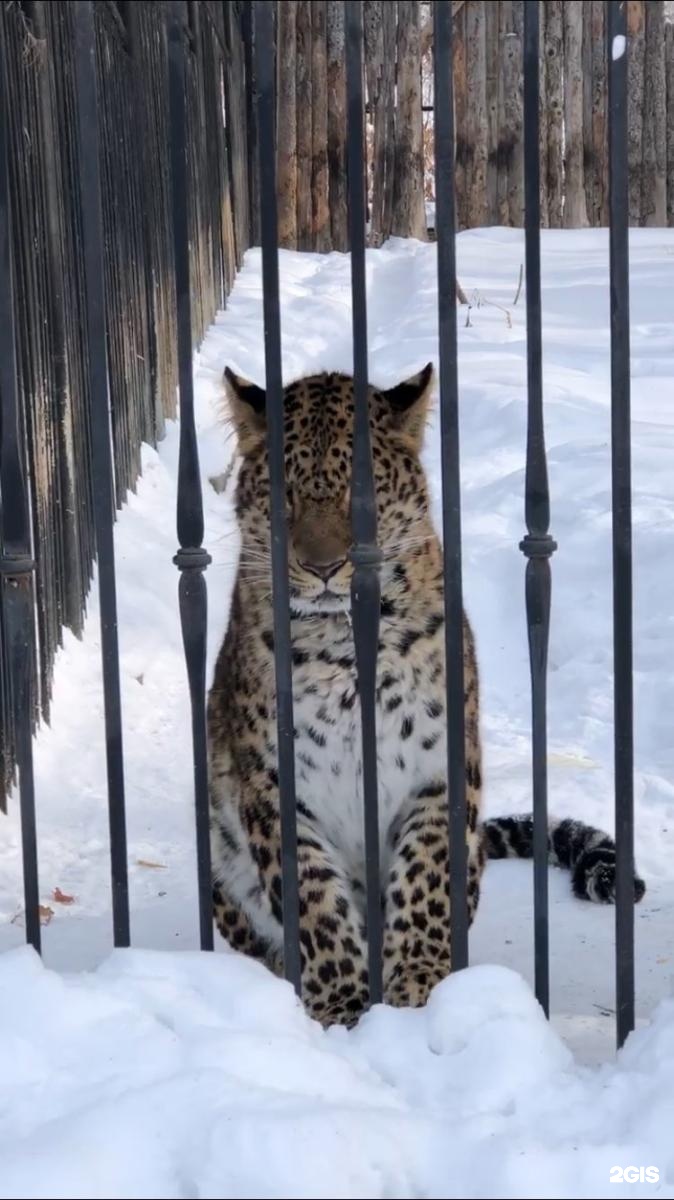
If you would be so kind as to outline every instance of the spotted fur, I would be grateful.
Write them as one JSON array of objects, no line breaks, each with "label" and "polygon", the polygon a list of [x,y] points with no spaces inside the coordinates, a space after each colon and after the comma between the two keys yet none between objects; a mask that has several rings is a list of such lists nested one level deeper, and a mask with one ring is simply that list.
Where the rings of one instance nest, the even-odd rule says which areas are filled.
[{"label": "spotted fur", "polygon": [[[360,721],[350,607],[350,482],[353,410],[352,379],[339,374],[323,374],[298,381],[285,389],[284,408],[298,835],[298,854],[303,998],[308,1010],[324,1024],[354,1021],[368,1003]],[[419,457],[432,387],[431,365],[391,390],[369,388],[370,418],[381,562],[381,614],[376,682],[385,999],[395,1005],[423,1005],[433,985],[447,974],[450,964],[446,765],[446,707],[442,552],[431,521],[427,485]],[[208,705],[215,921],[226,941],[280,973],[282,961],[281,860],[269,516],[270,492],[266,449],[265,392],[226,371],[226,386],[241,457],[236,504],[242,547],[228,630],[219,655]],[[468,917],[474,919],[485,857],[531,853],[531,818],[514,818],[480,825],[481,774],[478,677],[473,634],[464,616],[464,645],[468,890]],[[608,900],[615,873],[610,838],[574,823],[564,822],[551,831],[552,853],[572,871],[575,894]]]}]

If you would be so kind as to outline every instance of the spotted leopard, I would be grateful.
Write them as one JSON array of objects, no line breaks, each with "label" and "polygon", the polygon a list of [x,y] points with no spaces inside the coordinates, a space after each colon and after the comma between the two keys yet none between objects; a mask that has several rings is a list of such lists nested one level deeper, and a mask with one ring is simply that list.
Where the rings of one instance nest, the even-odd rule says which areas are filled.
[{"label": "spotted leopard", "polygon": [[[284,411],[294,711],[303,1002],[322,1024],[353,1022],[368,1004],[360,721],[350,608],[350,483],[353,388],[349,376],[324,373],[294,382],[284,390]],[[432,364],[391,389],[369,388],[372,448],[381,550],[381,611],[376,696],[377,703],[384,998],[389,1004],[419,1006],[450,968],[443,578],[442,550],[434,530],[420,454],[433,386]],[[235,501],[242,543],[229,625],[217,662],[208,707],[215,921],[224,938],[236,949],[263,960],[275,973],[282,970],[282,929],[279,796],[270,551],[270,505],[264,390],[227,370],[225,385],[241,458]],[[475,916],[486,857],[532,856],[532,818],[514,817],[480,822],[481,774],[478,674],[473,633],[464,616],[465,733],[469,920]],[[570,870],[576,896],[611,902],[615,888],[615,845],[608,836],[579,822],[568,820],[550,823],[549,859]],[[645,885],[635,878],[637,900]]]}]

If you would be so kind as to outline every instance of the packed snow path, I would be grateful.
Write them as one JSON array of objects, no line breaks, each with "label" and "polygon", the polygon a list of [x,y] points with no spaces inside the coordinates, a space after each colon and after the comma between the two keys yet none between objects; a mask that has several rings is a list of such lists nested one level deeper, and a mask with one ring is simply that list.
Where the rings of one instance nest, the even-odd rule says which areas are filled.
[{"label": "packed snow path", "polygon": [[[142,1089],[122,1107],[119,1141],[111,1140],[102,1195],[255,1195],[263,1177],[247,1162],[267,1137],[290,1156],[284,1123],[262,1087],[298,1089],[306,1110],[305,1146],[315,1125],[318,1157],[301,1170],[293,1148],[293,1175],[264,1175],[269,1195],[311,1195],[321,1178],[340,1195],[489,1195],[537,1194],[550,1177],[549,1195],[601,1195],[609,1164],[627,1165],[625,1132],[644,1097],[628,1074],[568,1075],[564,1046],[535,1021],[533,1004],[512,977],[474,972],[437,1002],[443,1030],[457,1020],[458,1058],[435,1059],[430,1015],[377,1013],[355,1034],[327,1041],[294,1014],[281,985],[219,956],[212,964],[121,955],[92,978],[63,983],[21,954],[1,959],[3,996],[11,998],[0,1031],[16,1049],[15,1068],[4,1079],[15,1173],[0,1171],[0,1195],[85,1195],[92,1174],[54,1176],[49,1151],[28,1175],[33,1131],[55,1119],[46,1143],[67,1162],[67,1147],[97,1141],[111,1097]],[[550,809],[612,829],[612,677],[608,237],[601,231],[543,233],[544,383],[554,554],[549,687]],[[459,316],[465,600],[476,632],[481,675],[487,813],[530,809],[530,699],[522,553],[526,395],[524,296],[512,307],[523,251],[521,232],[483,229],[458,238],[459,273],[465,288],[486,302]],[[174,527],[178,434],[172,425],[158,451],[144,450],[144,475],[119,518],[116,535],[133,946],[190,950],[198,945],[189,713],[177,604]],[[674,649],[674,313],[674,231],[638,230],[631,237],[635,603],[636,832],[638,864],[649,890],[637,913],[637,1009],[641,1024],[671,990],[674,943],[674,739],[671,732]],[[57,664],[52,720],[36,741],[36,772],[45,962],[61,971],[95,967],[107,957],[111,942],[105,767],[97,601],[93,593],[84,640],[68,637]],[[238,547],[228,494],[216,496],[207,479],[226,468],[233,442],[219,418],[219,381],[225,363],[262,381],[260,252],[250,251],[231,298],[203,345],[195,373],[206,514],[211,664],[225,627]],[[614,1054],[614,911],[574,901],[566,873],[551,872],[552,1023],[581,1062],[596,1063]],[[372,380],[388,384],[437,357],[435,247],[396,241],[368,255],[370,365]],[[285,377],[323,368],[351,369],[349,259],[284,253],[280,256]],[[473,964],[502,963],[532,980],[531,866],[510,862],[489,864],[470,947]],[[20,847],[15,799],[0,822],[0,949],[22,943]],[[206,1025],[225,1023],[219,1071],[233,1071],[220,1119],[204,1126],[191,1096],[222,1094],[223,1079],[190,1074],[213,1063],[213,1048],[200,1040],[201,1016],[175,1031],[184,993],[202,988],[208,989]],[[168,1124],[220,1143],[213,1177],[192,1145],[190,1159],[162,1157],[159,1116],[131,1141],[136,1103],[143,1112],[158,1102]],[[242,1028],[226,1012],[259,994],[265,1014],[250,1045],[266,1064],[240,1077],[230,1063]],[[320,1075],[313,1046],[336,1046],[322,1101],[346,1108],[345,1125],[318,1111],[300,1078]],[[643,1033],[639,1071],[662,1055],[672,1087],[674,1027],[663,1014],[657,1031]],[[611,1121],[617,1150],[567,1175],[569,1146],[607,1141]],[[617,1095],[634,1089],[634,1110],[602,1102],[607,1127],[588,1117],[604,1084]],[[429,430],[427,460],[436,502],[441,497],[436,423]],[[178,1082],[142,1093],[173,1070],[152,1039],[182,1056]],[[562,1098],[531,1096],[530,1057]],[[233,1131],[244,1159],[233,1158],[224,1191],[215,1183]],[[485,1026],[464,1033],[463,1004],[479,1013],[492,1004]],[[565,1125],[556,1151],[552,1128],[572,1106],[581,1114]],[[500,1169],[510,1132],[527,1128],[508,1155],[513,1171]],[[448,1138],[447,1124],[466,1120],[466,1144]],[[507,1013],[512,1003],[526,1028],[515,1042]],[[72,1109],[93,1110],[83,1125],[60,1125]],[[432,1146],[445,1163],[437,1175],[425,1175]],[[132,1007],[119,1047],[117,1005]],[[93,1007],[82,1028],[69,1015],[90,1000]],[[286,1041],[286,1019],[309,1050]],[[354,1111],[371,1103],[374,1115],[360,1126]],[[499,1148],[495,1159],[483,1158],[482,1139]],[[345,1055],[363,1084],[342,1075]],[[642,1139],[635,1165],[650,1164]],[[476,1064],[495,1072],[493,1091]],[[629,1194],[653,1194],[653,1185],[639,1184]],[[353,1121],[359,1150],[351,1170]],[[540,1130],[533,1118],[549,1106]],[[78,1079],[80,1057],[90,1073]]]}]

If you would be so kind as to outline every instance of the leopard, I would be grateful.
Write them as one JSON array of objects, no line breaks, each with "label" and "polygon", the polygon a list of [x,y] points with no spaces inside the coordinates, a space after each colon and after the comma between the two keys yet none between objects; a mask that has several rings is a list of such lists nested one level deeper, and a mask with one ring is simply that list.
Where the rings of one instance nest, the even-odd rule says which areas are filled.
[{"label": "leopard", "polygon": [[[355,381],[347,374],[325,371],[294,380],[283,388],[286,556],[292,678],[301,994],[307,1013],[323,1025],[354,1025],[369,1006],[363,771],[359,691],[352,616],[351,476]],[[368,384],[367,399],[379,552],[380,604],[375,701],[376,709],[383,1001],[395,1007],[420,1008],[451,970],[447,740],[448,727],[443,549],[434,524],[422,453],[436,383],[432,362],[389,388]],[[277,976],[283,973],[282,860],[271,533],[266,389],[226,367],[223,384],[227,410],[236,432],[239,462],[234,498],[241,543],[227,630],[217,658],[207,706],[214,924],[230,948],[262,961]],[[483,787],[478,666],[473,629],[464,610],[462,621],[464,695],[467,922],[474,922],[486,859],[534,857],[532,814],[481,819]],[[548,820],[548,861],[569,871],[575,897],[596,902],[615,901],[617,848],[610,836],[578,819]],[[641,899],[646,885],[634,874],[635,901]]]}]

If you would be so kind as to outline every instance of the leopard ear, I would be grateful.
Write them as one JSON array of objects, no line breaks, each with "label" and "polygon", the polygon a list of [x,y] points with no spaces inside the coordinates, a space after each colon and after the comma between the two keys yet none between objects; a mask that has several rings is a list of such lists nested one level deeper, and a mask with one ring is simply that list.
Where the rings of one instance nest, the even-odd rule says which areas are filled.
[{"label": "leopard ear", "polygon": [[265,430],[266,422],[266,392],[256,384],[234,373],[230,368],[226,367],[224,373],[225,388],[232,417],[237,431],[241,453],[245,454],[259,441]]},{"label": "leopard ear", "polygon": [[427,414],[434,381],[433,363],[429,362],[424,368],[414,375],[382,392],[389,405],[394,426],[411,437],[417,446],[421,443],[425,427]]}]

